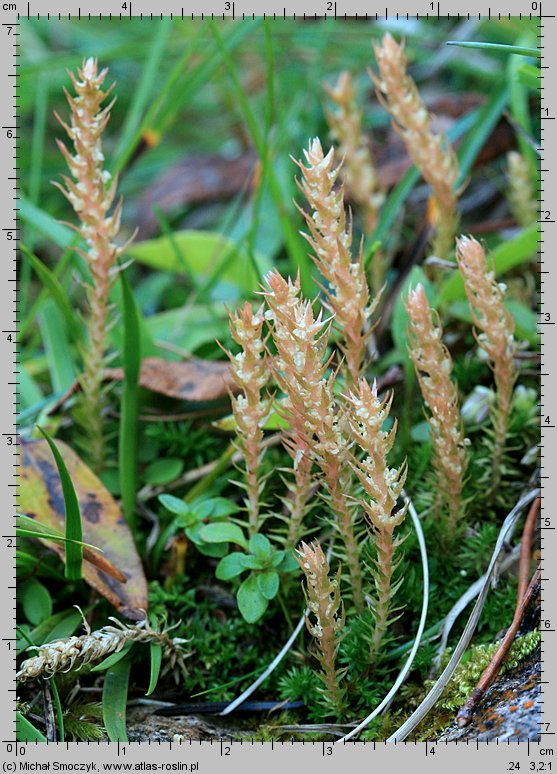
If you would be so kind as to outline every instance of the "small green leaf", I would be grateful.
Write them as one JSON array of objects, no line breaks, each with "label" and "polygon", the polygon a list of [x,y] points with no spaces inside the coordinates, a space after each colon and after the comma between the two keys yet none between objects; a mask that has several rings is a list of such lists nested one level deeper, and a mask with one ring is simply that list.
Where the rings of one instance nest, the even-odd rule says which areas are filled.
[{"label": "small green leaf", "polygon": [[229,499],[221,497],[217,497],[204,500],[195,500],[190,503],[190,507],[195,513],[197,519],[202,520],[208,519],[213,520],[223,519],[228,516],[238,513],[240,509],[237,503]]},{"label": "small green leaf", "polygon": [[232,542],[247,548],[247,542],[243,533],[240,527],[234,524],[217,522],[212,524],[205,525],[200,529],[199,534],[202,540],[208,543],[213,543]]},{"label": "small green leaf", "polygon": [[275,570],[271,570],[257,574],[257,582],[258,588],[262,595],[268,600],[274,599],[279,589],[279,575]]},{"label": "small green leaf", "polygon": [[120,661],[109,669],[105,678],[102,697],[103,715],[103,722],[110,741],[127,742],[126,721],[126,710],[131,662],[130,657]]},{"label": "small green leaf", "polygon": [[256,534],[251,537],[249,541],[249,551],[258,559],[262,561],[268,561],[271,559],[273,552],[273,548],[268,538],[261,534]]},{"label": "small green leaf", "polygon": [[275,568],[279,567],[284,560],[285,556],[285,550],[279,550],[275,551],[271,561],[271,567]]},{"label": "small green leaf", "polygon": [[164,485],[176,480],[181,474],[184,468],[184,464],[182,460],[177,458],[167,458],[155,461],[148,466],[145,472],[145,480],[148,484],[155,485]]},{"label": "small green leaf", "polygon": [[215,557],[219,558],[225,556],[228,552],[228,543],[215,543],[213,544],[204,542],[200,534],[201,529],[205,526],[203,523],[195,523],[194,526],[185,529],[185,534],[195,545],[199,552],[206,556]]},{"label": "small green leaf", "polygon": [[159,677],[162,660],[162,645],[156,642],[150,642],[150,680],[148,689],[145,695],[148,696],[152,694],[156,687]]},{"label": "small green leaf", "polygon": [[242,583],[239,588],[237,596],[238,607],[244,619],[249,623],[254,623],[262,617],[268,606],[268,601],[259,590],[256,574],[251,573]]},{"label": "small green leaf", "polygon": [[[128,249],[127,253],[141,263],[155,269],[183,273],[185,262],[190,273],[203,280],[219,282],[213,296],[217,298],[230,297],[232,288],[241,293],[252,292],[258,288],[260,279],[271,267],[267,258],[259,254],[255,254],[253,263],[245,250],[222,234],[205,231],[186,230],[174,232],[171,240],[165,237],[133,243]],[[183,257],[182,263],[179,256]]]},{"label": "small green leaf", "polygon": [[414,425],[411,430],[411,436],[412,440],[421,443],[426,443],[430,441],[431,435],[431,428],[429,422],[424,420]]},{"label": "small green leaf", "polygon": [[191,507],[182,499],[169,494],[161,494],[158,498],[159,502],[170,512],[178,516],[186,517],[191,515]]},{"label": "small green leaf", "polygon": [[52,599],[48,590],[37,578],[32,578],[24,583],[20,593],[23,611],[27,620],[35,627],[52,615]]},{"label": "small green leaf", "polygon": [[282,562],[278,568],[279,571],[289,573],[299,570],[299,565],[293,553],[287,553]]},{"label": "small green leaf", "polygon": [[[289,429],[290,425],[287,419],[278,411],[272,406],[262,427],[264,430],[285,430]],[[233,433],[236,432],[237,424],[233,414],[230,414],[212,422],[213,426],[222,431]]]},{"label": "small green leaf", "polygon": [[246,557],[245,554],[238,552],[234,552],[222,558],[215,571],[215,576],[220,580],[229,580],[241,574],[246,568],[244,561]]},{"label": "small green leaf", "polygon": [[252,569],[261,570],[267,568],[268,562],[266,561],[262,561],[252,554],[250,554],[245,556],[244,561],[244,567],[247,569]]}]

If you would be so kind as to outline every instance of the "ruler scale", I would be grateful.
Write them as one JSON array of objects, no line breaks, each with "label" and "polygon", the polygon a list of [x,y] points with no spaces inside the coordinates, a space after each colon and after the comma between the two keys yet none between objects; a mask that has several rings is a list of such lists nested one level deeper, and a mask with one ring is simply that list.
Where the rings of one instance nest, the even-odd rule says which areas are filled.
[{"label": "ruler scale", "polygon": [[[272,4],[271,0],[220,1],[187,5],[165,1],[155,11],[146,2],[99,2],[77,6],[69,0],[0,3],[1,68],[0,167],[3,202],[0,235],[4,250],[0,263],[2,298],[0,317],[3,371],[0,377],[2,421],[0,425],[0,464],[3,505],[0,569],[3,589],[0,676],[3,720],[0,747],[4,771],[76,770],[107,772],[111,763],[130,764],[130,771],[259,771],[263,765],[274,768],[319,766],[323,772],[338,770],[339,766],[361,767],[390,765],[395,770],[469,772],[472,766],[482,771],[550,771],[557,766],[555,755],[557,724],[555,689],[557,678],[553,645],[557,624],[557,585],[553,577],[553,556],[557,548],[557,516],[552,513],[557,498],[557,479],[551,475],[552,462],[557,461],[557,407],[557,346],[555,328],[557,313],[552,309],[557,293],[557,268],[552,259],[555,248],[557,146],[556,47],[553,43],[557,30],[553,7],[547,2],[509,2],[500,6],[459,7],[457,3],[427,2],[380,8],[348,0],[344,3],[321,0],[290,6]],[[341,20],[348,16],[372,19],[501,19],[511,16],[538,20],[541,78],[540,101],[540,128],[539,253],[540,287],[539,328],[542,356],[540,401],[542,514],[541,529],[543,571],[542,650],[542,691],[543,723],[539,742],[511,741],[441,743],[434,742],[391,744],[351,741],[340,745],[321,741],[289,742],[283,739],[267,743],[225,740],[197,741],[183,739],[169,744],[141,743],[51,743],[39,745],[15,742],[15,543],[14,520],[16,510],[18,377],[17,333],[19,329],[16,260],[19,232],[17,218],[20,175],[17,86],[17,75],[22,28],[30,18],[46,19],[53,25],[73,18],[86,25],[92,17],[109,23],[134,19],[150,25],[169,15],[177,22],[192,17],[231,18],[238,22],[264,15],[278,25],[285,19],[330,18]]]}]

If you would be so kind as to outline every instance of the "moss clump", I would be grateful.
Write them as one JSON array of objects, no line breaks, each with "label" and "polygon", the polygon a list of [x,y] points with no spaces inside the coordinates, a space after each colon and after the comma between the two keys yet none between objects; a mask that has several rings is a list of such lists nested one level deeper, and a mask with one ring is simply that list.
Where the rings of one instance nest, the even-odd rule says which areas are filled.
[{"label": "moss clump", "polygon": [[[458,709],[466,700],[474,688],[499,647],[499,641],[491,644],[482,644],[474,646],[464,658],[457,668],[438,704],[439,707],[454,710]],[[516,667],[536,648],[540,641],[540,632],[536,629],[516,639],[513,643],[503,663],[500,675]],[[451,654],[451,649],[447,649],[443,657],[443,667],[447,664]]]}]

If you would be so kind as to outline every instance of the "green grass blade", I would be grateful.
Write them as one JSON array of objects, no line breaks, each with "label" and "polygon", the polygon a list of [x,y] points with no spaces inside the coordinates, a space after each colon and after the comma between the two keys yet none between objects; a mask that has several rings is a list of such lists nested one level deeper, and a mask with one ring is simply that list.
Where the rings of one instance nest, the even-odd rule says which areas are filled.
[{"label": "green grass blade", "polygon": [[44,428],[38,427],[47,442],[55,459],[61,482],[65,508],[65,537],[70,541],[79,541],[79,543],[69,541],[66,545],[66,554],[65,577],[70,580],[79,580],[82,576],[82,565],[83,551],[81,543],[82,539],[82,523],[79,502],[70,476],[64,461],[56,445]]},{"label": "green grass blade", "polygon": [[[149,128],[160,134],[175,117],[185,103],[192,98],[193,94],[210,80],[220,64],[220,57],[214,52],[207,54],[206,23],[200,25],[188,43],[184,54],[176,64],[160,89],[157,96],[147,111],[141,123],[115,162],[114,170],[117,174],[127,165],[140,142],[144,132]],[[261,23],[256,17],[256,21],[246,20],[240,25],[231,26],[226,38],[226,47],[231,50],[238,46],[245,37]],[[190,62],[194,62],[199,57],[199,62],[188,69]]]},{"label": "green grass blade", "polygon": [[[48,89],[44,75],[40,75],[37,79],[36,85],[30,160],[28,191],[30,200],[35,204],[39,202],[43,163],[48,97]],[[25,318],[28,299],[30,276],[30,266],[24,263],[21,267],[19,286],[19,302],[20,314]],[[27,232],[27,238],[31,247],[34,243],[34,229],[31,225]]]},{"label": "green grass blade", "polygon": [[522,81],[519,76],[519,69],[524,62],[516,57],[510,57],[507,66],[507,78],[510,90],[509,102],[512,116],[523,132],[517,132],[517,141],[520,152],[528,163],[533,181],[537,173],[537,156],[532,143],[527,140],[534,137],[534,132],[532,118],[530,111],[529,98],[530,98],[529,89]]},{"label": "green grass blade", "polygon": [[418,182],[421,176],[418,168],[412,167],[395,186],[389,195],[381,211],[380,219],[377,227],[373,235],[373,240],[365,255],[365,263],[368,264],[376,251],[377,242],[381,243],[386,237],[388,233],[393,226],[400,210],[408,197]]},{"label": "green grass blade", "polygon": [[60,223],[54,218],[37,206],[32,203],[29,199],[21,195],[19,201],[19,217],[30,226],[40,233],[59,247],[65,249],[72,241],[74,237],[74,232],[66,226]]},{"label": "green grass blade", "polygon": [[517,69],[517,76],[521,83],[532,91],[538,91],[541,85],[541,72],[539,67],[523,61]]},{"label": "green grass blade", "polygon": [[44,396],[38,384],[28,372],[24,364],[18,363],[18,370],[19,395],[20,403],[20,411],[33,406],[43,400]]},{"label": "green grass blade", "polygon": [[514,54],[531,57],[540,57],[541,53],[540,49],[534,47],[522,46],[474,41],[447,41],[445,45],[457,46],[467,48],[480,49],[499,53]]},{"label": "green grass blade", "polygon": [[148,689],[145,695],[148,696],[154,692],[158,681],[162,660],[162,647],[159,643],[151,642],[150,645],[150,680]]},{"label": "green grass blade", "polygon": [[22,410],[17,414],[17,424],[19,428],[24,427],[28,424],[44,410],[50,407],[66,393],[61,391],[57,393],[53,393],[41,400],[37,403]]},{"label": "green grass blade", "polygon": [[[370,246],[366,251],[365,260],[366,266],[377,249],[377,242],[383,242],[392,228],[401,208],[420,178],[420,172],[413,166],[406,173],[393,189],[389,195],[385,204],[381,211],[380,220],[370,242]],[[475,110],[459,119],[447,134],[449,140],[453,142],[468,131],[472,129],[476,122],[479,110]]]},{"label": "green grass blade", "polygon": [[52,389],[56,392],[64,392],[70,388],[75,380],[76,372],[70,355],[71,351],[64,319],[58,308],[52,299],[48,299],[45,303],[39,317],[39,324],[52,384]]},{"label": "green grass blade", "polygon": [[102,549],[91,544],[69,538],[51,527],[47,527],[24,514],[16,514],[16,532],[17,536],[26,537],[41,538],[63,543],[73,543],[80,546],[85,547],[100,553],[104,553]]},{"label": "green grass blade", "polygon": [[124,373],[124,381],[122,393],[119,444],[119,473],[124,517],[130,526],[134,527],[135,517],[135,506],[137,483],[137,439],[139,388],[138,382],[141,364],[141,332],[139,312],[132,292],[124,272],[120,272],[122,297],[124,335],[122,358]]},{"label": "green grass blade", "polygon": [[509,86],[504,80],[499,88],[495,90],[490,99],[478,110],[473,127],[466,137],[458,151],[459,175],[456,186],[458,188],[464,184],[478,155],[497,124],[508,103],[509,95]]},{"label": "green grass blade", "polygon": [[141,124],[141,118],[146,106],[151,99],[154,85],[156,80],[172,23],[170,16],[166,16],[161,19],[161,23],[156,25],[156,31],[143,71],[140,81],[135,90],[123,125],[119,142],[115,154],[115,158],[117,167],[120,156],[124,154],[136,135]]},{"label": "green grass blade", "polygon": [[[53,295],[51,290],[44,281],[44,286],[23,320],[18,333],[18,341],[23,340],[28,335],[33,324],[44,302]],[[72,261],[75,254],[71,245],[64,253],[52,271],[48,270],[52,278],[59,284],[65,298],[66,294],[61,284],[59,279]],[[77,243],[79,237],[75,235],[73,242]],[[24,246],[20,243],[22,250]],[[81,328],[81,322],[79,324]]]},{"label": "green grass blade", "polygon": [[67,294],[59,281],[52,271],[24,244],[20,243],[19,247],[26,260],[35,272],[43,287],[48,291],[66,322],[68,332],[71,336],[73,341],[81,338],[81,323],[78,316],[74,311],[67,298]]},{"label": "green grass blade", "polygon": [[120,651],[112,653],[100,662],[91,668],[91,672],[95,673],[109,670],[118,663],[127,657],[131,650],[135,647],[136,643],[128,641]]},{"label": "green grass blade", "polygon": [[47,742],[46,737],[27,720],[20,711],[16,711],[16,739],[20,742]]},{"label": "green grass blade", "polygon": [[[301,238],[293,225],[294,219],[288,211],[292,208],[286,208],[279,181],[272,164],[268,162],[266,169],[268,176],[269,189],[279,216],[293,275],[300,267],[300,276],[303,290],[306,295],[313,295],[316,289],[311,277],[311,262]],[[238,76],[237,70],[227,49],[217,25],[212,20],[208,20],[209,27],[214,37],[233,85],[239,107],[246,123],[256,150],[262,161],[268,160],[269,148],[266,136],[264,135],[252,110],[249,100]]]},{"label": "green grass blade", "polygon": [[[269,19],[264,19],[265,50],[266,66],[266,97],[264,121],[264,143],[270,151],[270,138],[275,110],[274,58],[273,54],[272,37]],[[259,227],[263,197],[265,189],[265,185],[258,185],[253,199],[252,216],[251,224],[246,236],[246,245],[252,264],[255,263],[255,247],[256,237]],[[261,180],[267,180],[267,169],[270,160],[268,152],[264,159],[262,159]]]},{"label": "green grass blade", "polygon": [[65,732],[63,712],[58,690],[57,687],[54,675],[49,681],[49,683],[52,693],[53,704],[54,706],[58,728],[59,742],[65,742]]},{"label": "green grass blade", "polygon": [[103,688],[102,700],[104,724],[110,741],[127,742],[126,721],[126,709],[131,663],[130,658],[126,658],[111,667],[107,672]]},{"label": "green grass blade", "polygon": [[119,154],[114,163],[114,172],[119,174],[129,162],[141,140],[143,134],[152,124],[170,95],[174,90],[180,78],[184,76],[184,72],[188,64],[196,53],[202,39],[201,31],[204,27],[200,28],[183,55],[172,70],[166,81],[162,86],[157,97],[149,109],[140,125],[129,139],[126,146],[122,146]]},{"label": "green grass blade", "polygon": [[[154,125],[155,129],[162,132],[179,116],[182,107],[191,101],[195,93],[215,77],[222,63],[222,59],[217,47],[211,46],[211,40],[207,33],[206,23],[199,28],[194,37],[194,52],[198,61],[188,70],[186,77],[180,76],[169,92],[171,97],[166,103],[165,109],[158,112]],[[228,26],[223,33],[224,48],[229,52],[233,52],[243,41],[258,29],[262,22],[262,16],[254,19],[245,19],[241,24]]]}]

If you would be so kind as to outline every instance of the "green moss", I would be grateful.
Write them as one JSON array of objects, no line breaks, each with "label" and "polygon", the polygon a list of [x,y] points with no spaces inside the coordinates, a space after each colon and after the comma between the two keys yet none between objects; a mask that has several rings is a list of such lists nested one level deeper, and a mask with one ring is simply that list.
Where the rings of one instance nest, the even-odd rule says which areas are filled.
[{"label": "green moss", "polygon": [[[458,709],[466,700],[474,688],[499,647],[500,642],[489,644],[480,644],[471,648],[468,654],[458,666],[438,704],[439,707],[454,710]],[[536,648],[540,641],[540,633],[537,629],[523,636],[517,638],[512,645],[503,663],[501,670],[501,675],[514,668]],[[447,663],[452,652],[448,648],[443,657],[442,668]]]}]

